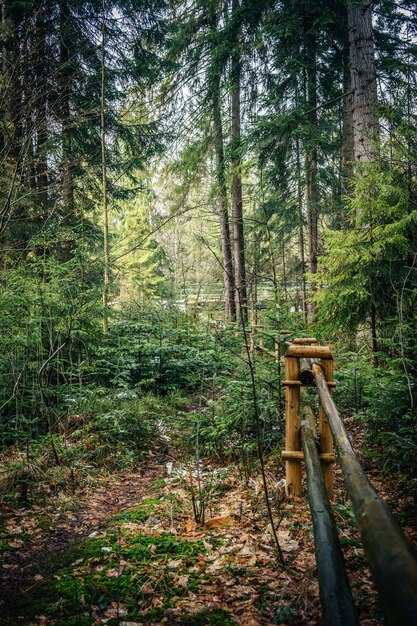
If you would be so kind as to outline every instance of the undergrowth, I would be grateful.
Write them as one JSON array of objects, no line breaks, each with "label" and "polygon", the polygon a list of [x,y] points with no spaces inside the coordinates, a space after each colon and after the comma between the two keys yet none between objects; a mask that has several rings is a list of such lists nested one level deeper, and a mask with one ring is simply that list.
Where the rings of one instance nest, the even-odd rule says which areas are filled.
[{"label": "undergrowth", "polygon": [[57,425],[57,432],[27,441],[24,445],[11,447],[0,458],[0,493],[3,501],[9,504],[17,499],[22,503],[27,503],[36,496],[65,494],[76,495],[81,490],[104,473],[136,468],[148,451],[153,450],[164,453],[168,447],[170,426],[186,403],[182,394],[173,392],[163,397],[147,394],[139,397],[134,394],[111,393],[107,390],[97,389],[94,395],[83,397],[79,413],[67,417]]}]

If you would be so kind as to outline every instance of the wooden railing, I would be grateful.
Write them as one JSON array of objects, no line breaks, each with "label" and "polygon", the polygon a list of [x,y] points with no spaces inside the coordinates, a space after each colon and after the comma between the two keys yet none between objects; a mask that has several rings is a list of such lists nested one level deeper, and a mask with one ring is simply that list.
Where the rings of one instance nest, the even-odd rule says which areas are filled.
[{"label": "wooden railing", "polygon": [[[333,378],[333,360],[330,347],[318,345],[315,338],[299,338],[288,345],[285,355],[285,393],[286,433],[285,450],[281,453],[286,465],[286,484],[288,492],[298,496],[302,495],[302,473],[305,466],[307,493],[313,524],[317,568],[323,612],[323,621],[326,626],[359,624],[346,573],[335,521],[331,506],[333,491],[334,448],[344,476],[346,490],[351,501],[366,556],[378,591],[385,624],[389,626],[417,626],[417,560],[414,551],[384,501],[378,496],[360,465],[332,396],[332,390],[335,385]],[[301,407],[302,389],[307,386],[316,386],[320,402],[317,434],[314,416],[310,406]]]}]

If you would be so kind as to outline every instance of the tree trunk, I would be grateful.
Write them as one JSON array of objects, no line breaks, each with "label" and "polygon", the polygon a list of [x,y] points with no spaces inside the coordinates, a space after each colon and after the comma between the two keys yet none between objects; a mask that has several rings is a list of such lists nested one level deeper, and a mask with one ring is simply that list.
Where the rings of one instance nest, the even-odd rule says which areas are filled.
[{"label": "tree trunk", "polygon": [[[231,76],[232,80],[231,101],[232,116],[231,125],[232,153],[231,159],[232,179],[232,211],[233,233],[233,246],[235,269],[235,284],[238,296],[237,312],[239,321],[246,323],[248,319],[245,256],[242,188],[241,167],[241,135],[240,120],[241,116],[240,103],[241,60],[238,40],[236,41],[232,56]],[[239,7],[239,0],[232,0],[232,11],[235,12]]]},{"label": "tree trunk", "polygon": [[19,157],[19,153],[21,136],[21,110],[22,106],[21,97],[21,86],[19,72],[19,58],[18,17],[10,2],[4,1],[2,4],[2,21],[3,37],[2,64],[4,87],[6,92],[2,98],[3,104],[3,148],[8,162],[14,167]]},{"label": "tree trunk", "polygon": [[71,110],[70,106],[71,84],[71,48],[72,44],[68,30],[71,17],[69,7],[67,0],[62,0],[60,7],[60,32],[61,38],[60,61],[61,83],[61,108],[60,113],[62,128],[62,192],[64,215],[67,220],[73,219],[74,215],[74,186],[71,149]]},{"label": "tree trunk", "polygon": [[353,122],[354,156],[357,162],[368,162],[377,156],[378,122],[376,113],[377,97],[377,90],[372,20],[372,3],[367,0],[359,0],[355,2],[349,2],[348,7],[349,52],[351,81],[353,93],[352,112]]},{"label": "tree trunk", "polygon": [[223,137],[221,113],[220,84],[220,77],[217,73],[213,79],[213,115],[214,143],[216,163],[217,193],[217,201],[220,220],[224,284],[225,290],[225,306],[226,316],[234,320],[236,319],[236,308],[232,256],[230,236],[230,228],[227,201]]},{"label": "tree trunk", "polygon": [[377,326],[377,319],[376,308],[374,302],[371,303],[370,320],[371,337],[372,345],[373,363],[374,367],[378,367],[378,349]]},{"label": "tree trunk", "polygon": [[0,183],[2,194],[0,209],[0,233],[4,231],[16,210],[15,197],[21,181],[24,161],[22,135],[22,88],[19,59],[20,55],[19,26],[21,18],[17,9],[9,2],[3,1],[1,6],[2,30],[3,45],[2,50],[2,65],[1,124],[2,169]]},{"label": "tree trunk", "polygon": [[281,247],[282,269],[282,284],[286,303],[287,302],[288,302],[287,279],[286,263],[285,254],[285,242],[284,233],[282,233],[281,238]]},{"label": "tree trunk", "polygon": [[[305,157],[306,191],[306,206],[308,230],[309,248],[309,270],[311,274],[317,274],[318,234],[318,198],[319,198],[317,177],[318,161],[317,148],[314,144],[310,147],[307,142]],[[306,16],[304,22],[305,51],[306,61],[306,87],[307,113],[310,129],[310,134],[316,130],[318,122],[317,117],[317,81],[316,36],[313,30],[314,26],[313,20],[311,16]],[[310,303],[310,315],[314,321],[316,311],[316,307],[314,303]]]},{"label": "tree trunk", "polygon": [[[352,84],[349,63],[349,51],[346,45],[343,63],[343,91],[344,95],[343,100],[342,128],[340,164],[341,170],[340,174],[341,186],[341,195],[344,196],[350,195],[351,191],[351,180],[353,172],[354,150],[353,119],[353,105]],[[342,214],[341,225],[347,227],[347,221]]]},{"label": "tree trunk", "polygon": [[104,313],[103,324],[103,329],[104,333],[108,333],[108,295],[110,279],[109,239],[108,199],[107,194],[107,177],[105,119],[105,36],[106,32],[105,23],[105,0],[102,0],[102,25],[101,34],[102,38],[101,45],[101,105],[100,109],[101,129],[101,146],[102,168],[102,200],[103,222],[104,248],[104,271],[103,292],[102,296]]},{"label": "tree trunk", "polygon": [[48,169],[46,149],[47,139],[47,92],[46,73],[44,65],[44,61],[46,54],[45,14],[41,7],[36,14],[36,26],[35,30],[37,38],[37,44],[35,52],[35,56],[37,60],[36,69],[36,85],[37,93],[36,120],[36,139],[35,156],[36,186],[39,205],[43,219],[47,217],[48,195]]},{"label": "tree trunk", "polygon": [[297,158],[297,189],[298,211],[299,233],[299,240],[300,258],[301,272],[302,294],[302,302],[304,318],[305,323],[307,323],[308,312],[307,305],[306,273],[305,251],[304,230],[303,205],[303,199],[301,175],[301,169],[300,148],[298,136],[296,140]]}]

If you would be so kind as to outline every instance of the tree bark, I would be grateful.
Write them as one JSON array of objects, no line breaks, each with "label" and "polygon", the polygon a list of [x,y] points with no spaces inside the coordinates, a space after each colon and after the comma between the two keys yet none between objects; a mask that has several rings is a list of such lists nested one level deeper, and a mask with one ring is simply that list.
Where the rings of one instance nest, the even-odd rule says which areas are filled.
[{"label": "tree bark", "polygon": [[378,348],[377,325],[377,317],[376,308],[374,302],[371,303],[370,320],[371,337],[372,345],[373,363],[374,367],[378,367]]},{"label": "tree bark", "polygon": [[71,109],[70,105],[71,87],[71,48],[72,44],[68,30],[71,17],[68,2],[67,0],[62,0],[60,6],[60,38],[61,42],[60,57],[61,91],[60,98],[61,101],[60,114],[62,129],[62,194],[64,214],[65,218],[71,220],[74,215],[74,186],[71,149]]},{"label": "tree bark", "polygon": [[302,302],[304,318],[305,323],[307,323],[308,314],[307,301],[306,274],[305,248],[304,231],[303,201],[301,174],[300,143],[297,136],[296,140],[297,160],[297,189],[298,211],[299,233],[299,240],[300,258],[301,272],[302,294],[303,301]]},{"label": "tree bark", "polygon": [[37,41],[35,56],[37,60],[36,67],[36,86],[37,90],[36,123],[35,172],[36,170],[36,185],[38,200],[43,219],[46,218],[48,203],[48,188],[49,184],[46,148],[47,140],[47,86],[44,62],[46,54],[46,44],[45,13],[41,6],[36,13],[36,27],[35,29]]},{"label": "tree bark", "polygon": [[229,216],[228,214],[225,169],[224,150],[221,111],[220,86],[220,77],[217,73],[213,79],[212,87],[213,93],[213,116],[214,144],[216,164],[217,192],[217,202],[220,221],[224,284],[225,292],[225,308],[226,316],[234,320],[236,319],[236,310],[234,280],[230,233]]},{"label": "tree bark", "polygon": [[[344,95],[343,100],[341,151],[340,155],[341,159],[340,165],[341,169],[340,177],[341,183],[341,195],[344,196],[350,195],[351,191],[351,180],[353,172],[354,152],[353,115],[353,103],[352,84],[349,63],[349,49],[347,45],[344,52],[343,69],[343,91]],[[347,221],[342,215],[341,226],[347,226]]]},{"label": "tree bark", "polygon": [[2,105],[1,116],[1,174],[0,185],[1,189],[0,220],[0,233],[4,231],[13,217],[19,218],[18,212],[22,209],[15,200],[23,178],[24,162],[24,147],[29,142],[23,142],[22,124],[23,118],[23,89],[21,77],[21,34],[20,30],[23,19],[22,14],[11,2],[3,0],[1,7],[2,33],[3,44],[2,51],[2,86],[1,101]]},{"label": "tree bark", "polygon": [[378,135],[378,122],[376,110],[377,100],[377,90],[372,19],[372,3],[367,0],[358,0],[354,2],[349,2],[348,7],[349,50],[351,82],[353,94],[352,108],[354,149],[354,157],[357,162],[365,163],[374,159],[378,153],[377,145]]},{"label": "tree bark", "polygon": [[106,139],[105,116],[105,39],[106,32],[105,17],[105,0],[102,0],[101,58],[101,102],[100,113],[102,172],[102,200],[103,222],[104,250],[104,269],[103,292],[102,296],[104,313],[103,322],[103,329],[104,333],[108,333],[108,295],[110,280],[109,238],[109,223],[108,208],[107,185]]},{"label": "tree bark", "polygon": [[[235,282],[238,298],[237,314],[239,322],[246,323],[248,319],[245,256],[242,186],[241,167],[241,118],[240,95],[241,65],[241,58],[238,41],[234,41],[235,47],[232,54],[231,67],[232,88],[231,93],[231,113],[232,117],[231,124],[232,156],[231,155],[232,185],[231,193],[232,201],[233,245],[235,272]],[[239,5],[238,0],[232,0],[232,12],[238,11]]]},{"label": "tree bark", "polygon": [[[311,147],[308,143],[311,139],[306,142],[305,161],[306,189],[306,208],[308,229],[309,249],[309,270],[311,274],[317,274],[318,234],[318,202],[319,198],[317,174],[318,166],[318,151],[313,138]],[[310,134],[314,134],[318,124],[317,113],[317,52],[316,35],[314,31],[314,21],[311,15],[306,15],[304,21],[305,54],[306,60],[306,95],[307,113],[310,129]],[[314,303],[311,303],[309,309],[313,322],[316,312],[316,307]]]},{"label": "tree bark", "polygon": [[21,128],[22,100],[21,96],[22,92],[22,88],[19,75],[19,49],[18,16],[15,10],[7,0],[3,0],[2,5],[2,19],[3,39],[2,62],[4,93],[2,99],[4,103],[3,114],[3,149],[8,161],[13,167],[16,163],[19,157],[22,130]]}]

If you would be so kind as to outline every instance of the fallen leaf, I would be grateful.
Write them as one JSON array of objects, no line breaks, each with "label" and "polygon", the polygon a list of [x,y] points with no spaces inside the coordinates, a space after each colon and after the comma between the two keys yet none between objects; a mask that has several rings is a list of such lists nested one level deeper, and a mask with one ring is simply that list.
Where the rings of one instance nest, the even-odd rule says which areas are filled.
[{"label": "fallen leaf", "polygon": [[119,573],[119,570],[115,568],[113,569],[108,569],[106,573],[107,577],[116,577],[122,572],[120,571]]},{"label": "fallen leaf", "polygon": [[222,516],[210,519],[205,524],[206,526],[211,528],[222,527],[229,527],[234,526],[234,521],[231,515],[225,515],[227,516]]},{"label": "fallen leaf", "polygon": [[[277,534],[278,539],[280,546],[283,551],[290,552],[299,549],[299,542],[291,538],[290,533],[284,530],[280,530]],[[267,529],[272,533],[270,524]]]},{"label": "fallen leaf", "polygon": [[147,583],[146,583],[142,585],[141,589],[141,593],[145,595],[150,595],[154,594],[154,589]]},{"label": "fallen leaf", "polygon": [[175,581],[175,582],[178,586],[187,587],[188,583],[189,577],[185,575],[180,575]]}]

